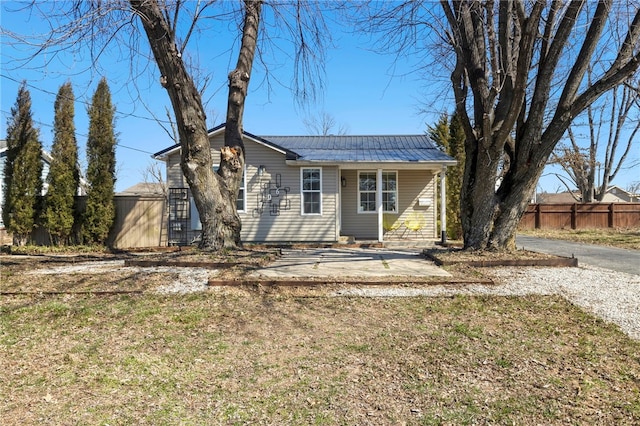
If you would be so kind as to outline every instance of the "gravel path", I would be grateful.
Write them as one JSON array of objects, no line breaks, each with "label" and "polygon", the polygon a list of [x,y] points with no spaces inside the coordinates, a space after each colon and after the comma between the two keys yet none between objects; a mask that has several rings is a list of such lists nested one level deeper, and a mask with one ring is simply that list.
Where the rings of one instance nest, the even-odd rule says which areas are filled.
[{"label": "gravel path", "polygon": [[560,295],[577,305],[605,320],[616,324],[630,337],[640,340],[640,276],[588,266],[575,268],[505,267],[488,269],[484,272],[491,276],[501,284],[492,286],[481,285],[447,286],[434,286],[418,288],[364,288],[344,289],[333,294],[336,296],[393,297],[472,295],[490,295],[513,296],[536,295]]},{"label": "gravel path", "polygon": [[[446,285],[423,286],[414,288],[383,287],[346,288],[330,294],[333,296],[396,297],[471,295],[523,296],[528,295],[559,295],[605,320],[616,324],[632,338],[640,340],[640,276],[587,265],[575,268],[513,267],[489,268],[482,272],[494,279],[499,285],[479,285],[468,284],[456,286]],[[86,273],[91,274],[134,270],[138,273],[179,272],[176,280],[156,288],[156,292],[166,294],[181,294],[204,291],[208,288],[207,283],[209,277],[214,276],[218,272],[199,268],[173,268],[169,267],[139,268],[124,268],[124,261],[98,261],[32,271],[28,273],[42,274]]]}]

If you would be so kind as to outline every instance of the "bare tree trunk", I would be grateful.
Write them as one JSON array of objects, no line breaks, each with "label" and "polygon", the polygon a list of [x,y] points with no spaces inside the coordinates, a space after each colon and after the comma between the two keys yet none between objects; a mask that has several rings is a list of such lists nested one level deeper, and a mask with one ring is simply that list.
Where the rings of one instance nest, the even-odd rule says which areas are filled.
[{"label": "bare tree trunk", "polygon": [[[262,0],[245,0],[245,17],[241,45],[236,68],[229,73],[229,89],[225,133],[224,137],[225,145],[221,152],[221,160],[218,175],[227,184],[221,188],[221,197],[230,201],[217,207],[219,214],[206,224],[203,222],[203,231],[207,225],[210,229],[209,235],[215,234],[216,239],[224,242],[224,247],[240,246],[241,222],[237,212],[236,202],[238,195],[245,163],[245,150],[243,140],[243,113],[256,49],[262,6]],[[203,239],[202,244],[207,244]]]},{"label": "bare tree trunk", "polygon": [[[456,54],[456,63],[452,78],[457,112],[463,122],[466,138],[465,148],[466,154],[465,174],[461,196],[461,211],[465,249],[513,250],[517,226],[535,189],[536,184],[551,153],[573,119],[607,91],[620,84],[636,71],[640,64],[640,55],[634,48],[640,38],[640,11],[636,10],[616,57],[596,81],[584,87],[584,78],[604,30],[607,26],[613,0],[604,0],[598,3],[584,34],[577,59],[571,64],[559,97],[550,102],[555,83],[554,76],[561,72],[559,64],[586,2],[578,0],[566,4],[537,1],[528,10],[521,1],[507,2],[452,2],[440,0],[450,27],[449,41]],[[542,19],[545,8],[549,15]]]},{"label": "bare tree trunk", "polygon": [[187,71],[177,46],[173,31],[156,0],[130,0],[131,6],[140,18],[161,74],[161,84],[167,90],[175,114],[182,153],[181,168],[192,192],[202,225],[202,237],[199,248],[215,250],[240,247],[241,243],[240,235],[241,227],[236,207],[236,201],[244,167],[244,146],[242,142],[242,114],[256,43],[262,2],[246,0],[246,11],[242,42],[237,68],[230,74],[229,107],[225,137],[225,147],[222,151],[220,168],[217,174],[213,171],[213,162],[206,124],[206,117],[199,92]]}]

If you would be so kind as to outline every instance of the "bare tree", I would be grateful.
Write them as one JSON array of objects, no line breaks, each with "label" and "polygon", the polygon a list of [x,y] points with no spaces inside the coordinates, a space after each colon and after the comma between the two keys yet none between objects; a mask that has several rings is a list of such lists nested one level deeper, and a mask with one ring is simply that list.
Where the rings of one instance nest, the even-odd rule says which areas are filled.
[{"label": "bare tree", "polygon": [[[640,10],[635,3],[604,0],[594,4],[584,0],[562,1],[469,1],[440,1],[438,8],[427,0],[375,5],[364,28],[382,33],[387,47],[397,46],[405,54],[412,49],[422,52],[429,40],[440,41],[439,47],[430,51],[442,55],[433,60],[449,68],[456,108],[465,132],[465,168],[461,199],[461,212],[465,249],[515,249],[515,232],[549,156],[574,119],[603,94],[630,78],[640,66]],[[588,68],[595,70],[592,81],[586,81]],[[594,54],[599,50],[606,50],[607,55]]]},{"label": "bare tree", "polygon": [[[631,81],[624,85],[616,87],[603,100],[597,108],[593,104],[588,107],[586,113],[588,120],[587,126],[588,132],[588,146],[583,146],[574,130],[575,122],[568,130],[567,135],[570,143],[560,143],[552,153],[549,163],[559,165],[564,171],[580,194],[579,201],[584,202],[602,201],[610,184],[623,167],[640,128],[640,116],[638,116],[639,90]],[[564,176],[557,174],[558,178],[564,183]],[[601,141],[606,141],[606,147],[601,147]],[[630,117],[631,112],[635,112],[635,117]],[[565,183],[569,190],[569,184]]]},{"label": "bare tree", "polygon": [[635,181],[628,184],[628,185],[626,189],[629,193],[637,195],[640,195],[640,181]]},{"label": "bare tree", "polygon": [[323,111],[316,116],[310,116],[304,119],[303,118],[303,123],[308,132],[314,135],[344,135],[348,134],[348,126],[344,124],[338,124],[334,116],[324,111]]},{"label": "bare tree", "polygon": [[[277,33],[273,40],[288,39],[294,51],[290,56],[294,61],[294,83],[292,89],[302,100],[313,98],[321,82],[324,42],[329,36],[324,24],[319,3],[299,1],[286,2],[255,0],[232,2],[201,1],[195,2],[156,0],[115,0],[107,2],[89,2],[76,0],[43,10],[48,4],[34,1],[28,6],[49,21],[52,31],[36,43],[37,51],[28,61],[45,52],[54,56],[83,49],[87,45],[95,66],[111,42],[124,49],[130,49],[132,61],[140,61],[143,65],[132,68],[132,80],[149,71],[145,61],[147,57],[142,46],[148,44],[160,75],[160,84],[167,91],[175,118],[177,133],[182,150],[181,167],[192,192],[202,225],[201,248],[214,250],[239,247],[241,226],[235,203],[239,189],[244,162],[244,146],[242,138],[244,105],[255,59],[267,70],[267,60],[265,52],[275,50],[267,47],[260,49],[260,44],[272,42],[264,28],[268,27]],[[217,172],[213,172],[213,159],[209,143],[202,92],[212,77],[197,66],[196,53],[186,49],[190,40],[210,30],[210,22],[228,20],[239,25],[240,44],[235,68],[228,75],[228,100],[226,117],[225,146],[221,151],[220,166]],[[7,38],[24,46],[30,44],[29,36],[2,32]],[[269,15],[273,22],[263,23],[263,10],[265,6],[271,7]],[[215,33],[211,33],[208,43],[215,41]],[[267,85],[271,84],[266,70],[265,79]],[[200,88],[194,79],[199,76]]]},{"label": "bare tree", "polygon": [[150,192],[156,192],[155,188],[158,187],[160,191],[164,198],[168,201],[168,188],[167,183],[164,177],[163,171],[163,167],[157,162],[150,162],[147,166],[142,173],[143,181],[147,188],[153,190]]}]

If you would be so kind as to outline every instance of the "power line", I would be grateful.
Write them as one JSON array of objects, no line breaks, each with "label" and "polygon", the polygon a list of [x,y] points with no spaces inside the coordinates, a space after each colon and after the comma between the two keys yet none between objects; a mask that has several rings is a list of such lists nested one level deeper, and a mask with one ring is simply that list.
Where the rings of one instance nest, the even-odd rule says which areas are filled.
[{"label": "power line", "polygon": [[[163,124],[171,125],[172,123],[167,120],[161,120],[154,117],[143,116],[131,113],[126,113],[115,111],[116,115],[123,117],[131,117]],[[57,96],[57,94],[47,89],[42,88],[34,85],[26,81],[26,86],[30,88],[53,96]],[[0,73],[0,77],[14,82],[22,85],[22,81],[11,77],[4,74]],[[90,106],[90,103],[81,99],[75,99],[75,101],[87,106]]]},{"label": "power line", "polygon": [[[137,148],[132,147],[116,142],[116,146],[127,149],[139,152],[150,155],[153,155],[154,153]],[[34,119],[33,121],[40,126],[43,127],[53,128],[53,125],[39,121]],[[80,136],[88,139],[88,135],[81,133],[75,132],[76,136]],[[10,116],[10,113],[4,110],[0,110],[1,113],[7,116]]]}]

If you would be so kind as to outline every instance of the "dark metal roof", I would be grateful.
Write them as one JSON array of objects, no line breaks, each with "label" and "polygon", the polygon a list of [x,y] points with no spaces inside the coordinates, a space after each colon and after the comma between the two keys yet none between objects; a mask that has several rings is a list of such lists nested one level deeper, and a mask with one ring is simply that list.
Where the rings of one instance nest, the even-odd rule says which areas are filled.
[{"label": "dark metal roof", "polygon": [[300,160],[324,162],[434,162],[453,161],[453,159],[441,151],[427,135],[386,135],[364,136],[266,136],[262,138],[298,154]]},{"label": "dark metal roof", "polygon": [[[304,161],[337,163],[346,162],[453,162],[454,159],[442,152],[427,135],[364,135],[360,136],[350,135],[304,136],[256,136],[247,132],[243,132],[246,136],[285,153],[287,159],[291,159]],[[180,147],[178,145],[174,145],[154,154],[154,157],[158,157]],[[209,134],[220,129],[225,125],[220,125],[210,130]]]}]

